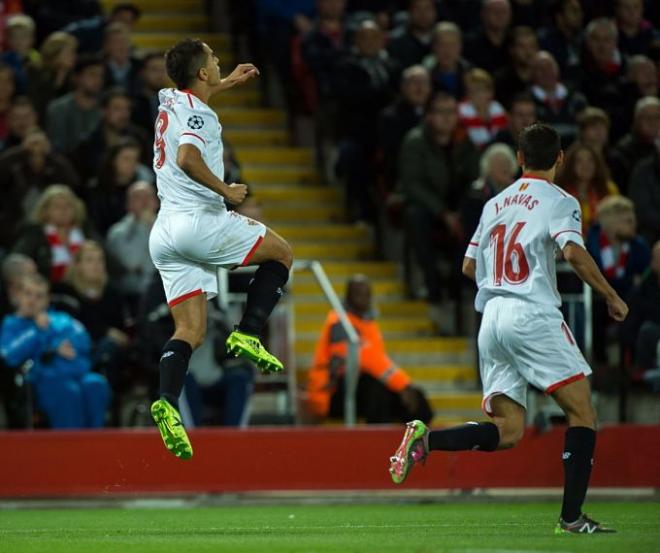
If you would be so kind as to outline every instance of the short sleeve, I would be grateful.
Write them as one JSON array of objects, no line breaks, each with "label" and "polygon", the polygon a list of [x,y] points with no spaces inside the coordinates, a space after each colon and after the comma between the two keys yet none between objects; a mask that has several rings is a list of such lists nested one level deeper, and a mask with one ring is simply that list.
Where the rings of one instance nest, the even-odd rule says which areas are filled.
[{"label": "short sleeve", "polygon": [[549,229],[550,236],[559,248],[563,248],[569,241],[575,243],[584,248],[584,242],[582,234],[582,224],[581,209],[577,200],[572,195],[561,199],[553,206],[550,218]]},{"label": "short sleeve", "polygon": [[203,153],[211,142],[213,129],[216,125],[214,120],[211,115],[202,111],[192,109],[181,112],[179,140],[179,146],[186,144],[190,144],[196,147]]},{"label": "short sleeve", "polygon": [[465,253],[465,257],[476,259],[477,257],[477,252],[482,232],[482,224],[481,219],[476,230],[471,239],[468,245],[467,249]]}]

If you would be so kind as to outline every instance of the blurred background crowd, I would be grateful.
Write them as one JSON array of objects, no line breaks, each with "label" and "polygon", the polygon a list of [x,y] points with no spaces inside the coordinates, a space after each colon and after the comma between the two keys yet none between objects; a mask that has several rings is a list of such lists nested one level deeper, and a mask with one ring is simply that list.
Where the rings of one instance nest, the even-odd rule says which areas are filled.
[{"label": "blurred background crowd", "polygon": [[[344,220],[368,228],[379,256],[400,262],[409,292],[439,311],[472,289],[460,274],[459,264],[485,202],[520,175],[515,156],[517,134],[534,120],[552,123],[561,134],[566,157],[556,182],[580,201],[587,247],[614,288],[631,303],[631,314],[626,324],[611,327],[603,303],[594,302],[594,363],[608,364],[607,344],[616,341],[633,380],[658,367],[660,331],[660,3],[647,0],[233,0],[227,9],[236,58],[252,61],[263,70],[260,85],[264,104],[285,107],[292,144],[312,146],[324,183],[344,189]],[[73,427],[132,424],[121,403],[139,384],[154,394],[159,350],[171,329],[162,288],[148,256],[148,235],[159,208],[151,159],[158,90],[169,85],[162,51],[136,50],[130,39],[141,8],[126,2],[105,10],[96,0],[60,2],[0,1],[0,259],[3,267],[0,300],[0,388],[9,426]],[[241,363],[219,377],[199,377],[189,385],[194,414],[198,423],[239,424],[254,378],[251,367]],[[226,142],[227,182],[241,181],[240,167]],[[207,353],[218,367],[232,363],[214,343]],[[205,397],[223,398],[211,415]],[[217,317],[218,345],[228,325]],[[244,209],[257,218],[260,211],[250,199]],[[454,332],[463,332],[459,304]],[[402,237],[402,246],[392,249],[394,235]],[[401,392],[401,379],[392,389]]]}]

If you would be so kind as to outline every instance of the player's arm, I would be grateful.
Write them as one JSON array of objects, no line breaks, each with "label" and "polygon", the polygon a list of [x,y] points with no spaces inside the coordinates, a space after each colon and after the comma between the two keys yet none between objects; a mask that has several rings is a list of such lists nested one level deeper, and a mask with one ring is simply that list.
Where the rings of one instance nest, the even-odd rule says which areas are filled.
[{"label": "player's arm", "polygon": [[564,257],[581,279],[588,284],[606,300],[610,316],[617,321],[623,321],[626,317],[628,313],[628,307],[607,281],[601,272],[590,254],[581,246],[569,240],[562,249]]},{"label": "player's arm", "polygon": [[259,75],[259,71],[256,66],[250,63],[239,64],[228,76],[221,80],[219,84],[212,88],[212,94],[232,88],[249,80]]},{"label": "player's arm", "polygon": [[471,280],[476,281],[476,260],[471,257],[465,256],[463,262],[462,267],[462,271],[465,276]]},{"label": "player's arm", "polygon": [[192,144],[181,144],[177,151],[177,164],[188,177],[220,195],[232,204],[240,204],[247,194],[247,186],[244,184],[226,184],[211,171],[203,160],[200,150]]},{"label": "player's arm", "polygon": [[483,211],[482,213],[482,217],[467,247],[463,261],[462,268],[463,274],[468,278],[476,282],[476,261],[479,242],[481,240],[482,230],[482,226]]}]

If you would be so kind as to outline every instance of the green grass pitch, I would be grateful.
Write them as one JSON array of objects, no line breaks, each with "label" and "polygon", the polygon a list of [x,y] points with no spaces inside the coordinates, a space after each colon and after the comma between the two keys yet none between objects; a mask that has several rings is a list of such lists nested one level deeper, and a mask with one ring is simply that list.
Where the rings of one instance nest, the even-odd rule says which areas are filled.
[{"label": "green grass pitch", "polygon": [[554,536],[553,529],[558,510],[558,503],[443,503],[419,505],[415,504],[310,506],[248,506],[176,509],[93,509],[0,511],[0,551],[11,553],[33,552],[37,553],[170,552],[214,552],[251,553],[312,552],[487,553],[544,551],[553,552],[642,553],[660,551],[660,503],[590,503],[586,511],[598,520],[612,524],[620,531],[617,535]]}]

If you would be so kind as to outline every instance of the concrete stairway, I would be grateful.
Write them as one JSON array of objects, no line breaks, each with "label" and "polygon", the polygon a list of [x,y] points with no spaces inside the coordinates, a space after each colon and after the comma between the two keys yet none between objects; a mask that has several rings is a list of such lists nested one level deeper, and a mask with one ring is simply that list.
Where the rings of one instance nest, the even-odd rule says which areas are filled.
[{"label": "concrete stairway", "polygon": [[[343,295],[346,278],[357,271],[372,278],[380,315],[379,319],[391,357],[409,371],[414,380],[428,391],[435,411],[437,424],[449,424],[479,417],[481,395],[475,391],[475,362],[471,345],[467,339],[434,337],[426,306],[423,302],[406,300],[397,265],[374,260],[374,250],[368,230],[345,223],[342,197],[338,189],[321,185],[311,150],[290,147],[285,114],[282,110],[261,108],[256,83],[252,83],[226,92],[213,99],[213,107],[218,111],[226,139],[231,143],[242,166],[243,177],[263,206],[265,222],[290,241],[297,259],[320,259],[339,295]],[[200,37],[210,45],[219,57],[224,75],[234,68],[227,35],[209,34],[203,0],[136,0],[144,13],[133,36],[135,47],[164,50],[185,36]],[[294,276],[293,294],[296,339],[295,348],[299,381],[305,380],[319,332],[329,307],[310,273],[300,272]],[[116,1],[104,0],[104,6],[110,6]]]}]

